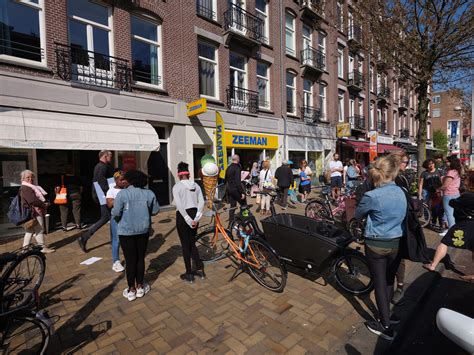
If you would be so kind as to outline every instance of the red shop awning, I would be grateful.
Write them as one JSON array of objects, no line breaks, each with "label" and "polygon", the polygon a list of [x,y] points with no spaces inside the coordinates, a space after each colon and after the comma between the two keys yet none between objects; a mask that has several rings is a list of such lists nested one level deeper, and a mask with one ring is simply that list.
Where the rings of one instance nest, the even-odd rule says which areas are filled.
[{"label": "red shop awning", "polygon": [[[368,153],[369,151],[369,142],[365,141],[344,140],[344,143],[352,147],[356,153],[357,152]],[[399,151],[403,150],[403,149],[394,145],[378,143],[377,148],[378,153],[388,153],[394,151]]]},{"label": "red shop awning", "polygon": [[394,145],[388,144],[383,144],[379,143],[377,146],[378,153],[386,153],[395,151],[399,151],[403,150],[403,149]]}]

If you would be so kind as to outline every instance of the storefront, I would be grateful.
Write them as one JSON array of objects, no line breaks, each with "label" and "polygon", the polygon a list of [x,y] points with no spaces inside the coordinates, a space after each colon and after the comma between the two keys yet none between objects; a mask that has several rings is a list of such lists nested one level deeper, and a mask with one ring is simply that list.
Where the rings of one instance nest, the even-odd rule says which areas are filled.
[{"label": "storefront", "polygon": [[[348,158],[351,159],[355,159],[359,162],[363,162],[367,165],[369,162],[369,142],[364,140],[339,139],[338,144],[338,150],[340,154],[340,159],[344,161]],[[393,139],[391,140],[387,139],[387,137],[380,137],[380,135],[377,139],[377,151],[379,155],[389,154],[390,153],[403,150],[402,148],[393,145]]]}]

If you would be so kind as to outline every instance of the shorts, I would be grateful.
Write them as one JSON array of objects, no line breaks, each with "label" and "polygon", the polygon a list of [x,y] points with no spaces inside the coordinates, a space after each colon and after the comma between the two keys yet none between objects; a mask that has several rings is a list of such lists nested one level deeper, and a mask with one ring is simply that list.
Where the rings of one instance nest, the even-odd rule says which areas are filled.
[{"label": "shorts", "polygon": [[300,184],[299,187],[299,193],[303,194],[306,193],[310,193],[311,191],[311,184],[303,185]]},{"label": "shorts", "polygon": [[335,187],[342,188],[342,176],[333,176],[335,177],[331,177],[331,187]]}]

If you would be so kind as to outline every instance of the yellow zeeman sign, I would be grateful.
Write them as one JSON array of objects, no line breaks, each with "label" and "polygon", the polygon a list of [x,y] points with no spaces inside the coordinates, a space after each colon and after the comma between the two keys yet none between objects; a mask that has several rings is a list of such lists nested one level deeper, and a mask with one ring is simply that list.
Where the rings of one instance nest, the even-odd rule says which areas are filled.
[{"label": "yellow zeeman sign", "polygon": [[254,148],[259,149],[278,149],[278,136],[268,135],[262,134],[246,133],[242,132],[227,131],[225,134],[225,141],[227,147],[250,149]]},{"label": "yellow zeeman sign", "polygon": [[202,98],[187,104],[187,116],[190,117],[194,116],[207,112],[207,102],[205,98]]},{"label": "yellow zeeman sign", "polygon": [[219,168],[219,175],[221,178],[225,178],[225,171],[227,167],[227,151],[225,139],[225,133],[224,122],[220,113],[216,111],[216,146],[217,164]]}]

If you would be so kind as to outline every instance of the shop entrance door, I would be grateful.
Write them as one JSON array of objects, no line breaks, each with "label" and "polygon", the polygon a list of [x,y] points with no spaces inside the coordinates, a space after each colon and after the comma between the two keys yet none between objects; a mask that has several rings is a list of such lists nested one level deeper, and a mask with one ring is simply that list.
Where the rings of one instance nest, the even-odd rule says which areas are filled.
[{"label": "shop entrance door", "polygon": [[169,173],[167,153],[167,143],[160,143],[160,150],[157,152],[152,152],[148,160],[148,172],[150,177],[149,180],[149,187],[155,194],[160,206],[168,205],[170,204],[169,195]]}]

